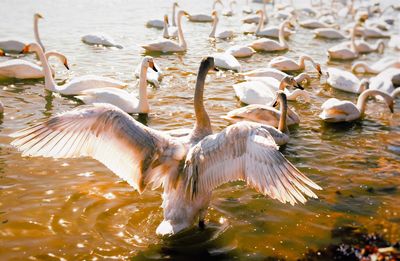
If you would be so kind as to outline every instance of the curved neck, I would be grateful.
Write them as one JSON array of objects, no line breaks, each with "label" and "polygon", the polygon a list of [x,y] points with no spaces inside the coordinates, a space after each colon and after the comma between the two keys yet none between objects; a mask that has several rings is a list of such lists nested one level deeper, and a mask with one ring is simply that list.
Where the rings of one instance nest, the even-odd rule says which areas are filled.
[{"label": "curved neck", "polygon": [[[382,52],[383,54],[384,47],[385,47],[383,42],[384,41],[380,40],[376,42],[372,49],[374,49],[376,51]],[[382,48],[382,50],[378,50],[381,48]]]},{"label": "curved neck", "polygon": [[217,3],[223,4],[219,1],[217,0],[215,0],[212,7],[212,10],[214,10]]},{"label": "curved neck", "polygon": [[282,91],[284,91],[287,85],[287,83],[283,81],[281,81],[278,89]]},{"label": "curved neck", "polygon": [[178,32],[178,40],[179,44],[181,47],[186,49],[187,45],[183,34],[181,22],[183,14],[180,13],[178,16],[177,22]]},{"label": "curved neck", "polygon": [[391,95],[390,95],[385,92],[378,90],[373,89],[370,89],[363,91],[357,100],[357,107],[360,112],[361,115],[363,115],[365,111],[366,107],[366,103],[369,97],[374,96],[381,96],[386,102],[393,99],[392,98]]},{"label": "curved neck", "polygon": [[285,22],[281,24],[279,28],[279,42],[282,47],[287,47],[287,44],[284,37],[284,31],[286,24]]},{"label": "curved neck", "polygon": [[372,73],[377,74],[380,72],[376,70],[375,70],[369,66],[369,65],[364,62],[358,62],[353,65],[353,69],[351,69],[355,72],[358,72],[358,70],[356,69],[360,68],[365,69],[363,70],[367,73]]},{"label": "curved neck", "polygon": [[295,77],[296,82],[300,83],[304,81],[305,79],[308,82],[310,82],[311,78],[307,73],[303,73],[299,74],[299,75]]},{"label": "curved neck", "polygon": [[400,93],[400,88],[396,88],[391,94],[391,96],[394,100]]},{"label": "curved neck", "polygon": [[357,52],[357,50],[355,40],[355,36],[356,32],[357,24],[356,24],[353,29],[351,33],[351,49],[356,52]]},{"label": "curved neck", "polygon": [[176,19],[175,15],[176,11],[176,5],[174,2],[172,12],[172,18],[171,16],[172,20],[172,26],[176,26]]},{"label": "curved neck", "polygon": [[310,96],[308,92],[303,90],[297,89],[295,90],[286,97],[290,100],[297,100],[298,97],[302,97],[305,102],[309,102],[310,100]]},{"label": "curved neck", "polygon": [[213,25],[212,30],[209,36],[211,38],[215,38],[215,35],[218,22],[218,18],[219,17],[215,16],[213,18]]},{"label": "curved neck", "polygon": [[148,112],[149,110],[149,105],[147,95],[147,72],[148,68],[145,63],[147,63],[147,61],[142,61],[140,73],[139,78],[139,108],[140,112]]},{"label": "curved neck", "polygon": [[165,18],[164,20],[163,35],[164,38],[169,38],[168,28],[168,24]]},{"label": "curved neck", "polygon": [[263,11],[260,12],[260,17],[258,25],[256,30],[256,34],[258,34],[261,30],[263,28],[264,22],[264,15],[265,15]]},{"label": "curved neck", "polygon": [[299,65],[300,69],[305,69],[305,60],[306,60],[310,61],[314,66],[315,64],[312,58],[306,55],[302,55],[299,59]]},{"label": "curved neck", "polygon": [[287,130],[287,126],[286,122],[287,118],[287,102],[286,95],[284,98],[284,95],[278,95],[278,97],[280,104],[280,117],[279,121],[278,130],[282,132],[286,132]]},{"label": "curved neck", "polygon": [[44,71],[45,81],[45,88],[51,91],[58,92],[58,87],[53,78],[49,64],[41,47],[37,44],[30,44],[35,46],[34,47],[33,51],[34,50],[38,56],[41,63]]},{"label": "curved neck", "polygon": [[35,16],[34,19],[34,33],[35,41],[39,44],[43,51],[44,53],[45,51],[45,49],[43,43],[42,43],[39,35],[38,26],[38,20],[40,19]]}]

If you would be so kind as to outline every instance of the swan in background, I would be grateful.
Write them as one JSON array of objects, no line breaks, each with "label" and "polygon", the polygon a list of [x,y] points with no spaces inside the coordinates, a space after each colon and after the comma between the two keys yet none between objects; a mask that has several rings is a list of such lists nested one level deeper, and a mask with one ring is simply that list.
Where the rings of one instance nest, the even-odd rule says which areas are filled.
[{"label": "swan in background", "polygon": [[391,93],[391,97],[394,99],[396,99],[399,94],[400,96],[400,88],[397,88]]},{"label": "swan in background", "polygon": [[182,29],[182,16],[187,15],[188,15],[188,13],[182,10],[180,10],[177,15],[178,38],[178,42],[166,39],[161,40],[157,41],[144,45],[140,46],[143,48],[148,51],[156,51],[165,53],[172,52],[185,52],[187,49],[187,44],[184,38],[183,32]]},{"label": "swan in background", "polygon": [[214,58],[215,67],[224,69],[228,70],[232,70],[238,72],[242,71],[241,70],[241,66],[238,60],[232,55],[228,53],[216,53],[211,56]]},{"label": "swan in background", "polygon": [[[274,68],[267,67],[265,68],[260,68],[242,73],[239,73],[240,76],[244,76],[247,80],[248,78],[246,77],[271,77],[279,81],[281,81],[284,77],[289,76],[289,75],[284,72],[281,71]],[[298,84],[301,84],[305,80],[308,84],[311,80],[311,77],[306,73],[302,73],[294,77],[294,78]]]},{"label": "swan in background", "polygon": [[332,47],[328,49],[328,58],[330,59],[347,60],[351,60],[357,58],[359,55],[355,41],[355,32],[356,28],[356,24],[353,29],[351,31],[351,37],[350,46],[346,43],[342,43],[338,45]]},{"label": "swan in background", "polygon": [[355,93],[359,94],[360,93],[367,89],[369,85],[369,81],[366,79],[361,80],[359,79],[353,74],[349,72],[340,69],[334,68],[328,68],[327,71],[327,83],[333,88],[348,92]]},{"label": "swan in background", "polygon": [[[22,53],[25,47],[26,43],[18,40],[14,40],[2,39],[0,41],[0,49],[1,49],[6,53]],[[39,35],[38,24],[39,19],[43,19],[42,15],[38,13],[35,13],[34,16],[34,24],[33,22],[34,28],[34,34],[35,40],[41,47],[45,52],[45,48],[42,43]]]},{"label": "swan in background", "polygon": [[322,111],[319,116],[323,120],[327,122],[348,122],[353,121],[359,119],[364,115],[366,107],[366,103],[369,97],[379,96],[383,98],[387,104],[391,112],[393,113],[393,99],[390,95],[385,92],[377,90],[364,90],[358,98],[356,105],[349,101],[345,101],[339,100],[335,98],[331,98],[324,102],[321,107]]},{"label": "swan in background", "polygon": [[170,30],[171,28],[169,25],[168,16],[166,15],[164,15],[164,22],[163,37],[167,39],[172,38],[177,38],[178,36],[178,32],[177,27],[172,27],[172,30]]},{"label": "swan in background", "polygon": [[[271,26],[264,28],[263,29],[264,23],[264,19],[265,15],[263,10],[259,10],[255,13],[261,16],[260,17],[258,25],[255,31],[255,35],[261,37],[279,38],[279,27],[277,26]],[[284,36],[285,38],[289,37],[292,33],[295,33],[292,31],[288,30],[287,31],[285,27],[284,32]]]},{"label": "swan in background", "polygon": [[212,13],[213,21],[212,30],[209,36],[211,38],[225,39],[232,38],[234,34],[232,30],[228,30],[224,29],[224,30],[217,31],[217,27],[219,20],[218,16],[217,11],[214,10]]},{"label": "swan in background", "polygon": [[312,66],[316,69],[319,75],[322,75],[321,66],[319,63],[314,62],[314,61],[310,56],[306,55],[301,55],[298,62],[297,62],[290,58],[283,56],[279,56],[272,59],[269,63],[269,67],[277,69],[286,72],[300,71],[304,71],[305,69],[305,62],[306,60],[311,62]]},{"label": "swan in background", "polygon": [[242,7],[242,12],[245,14],[249,14],[253,13],[253,9],[249,6],[248,0],[246,0],[246,5]]},{"label": "swan in background", "polygon": [[95,33],[93,33],[85,35],[81,37],[81,41],[86,44],[91,45],[98,45],[106,47],[115,47],[121,49],[123,48],[123,46],[117,43],[112,37],[107,34],[99,32]]},{"label": "swan in background", "polygon": [[0,113],[3,113],[4,111],[4,106],[2,102],[0,100]]},{"label": "swan in background", "polygon": [[230,47],[224,52],[234,56],[236,58],[243,58],[252,56],[252,55],[257,52],[252,48],[247,46],[239,45],[235,45]]},{"label": "swan in background", "polygon": [[[280,102],[280,110],[275,109],[273,106],[264,105],[260,104],[253,104],[230,111],[226,116],[222,116],[222,118],[227,120],[232,123],[235,123],[241,121],[250,121],[268,125],[278,128],[280,124],[283,120],[283,115],[282,111],[284,111],[283,106],[286,106],[287,115],[286,120],[286,125],[289,126],[301,123],[300,122],[300,117],[292,110],[287,106],[286,95],[282,92],[277,93],[277,98]],[[286,128],[283,128],[282,132],[284,132]]]},{"label": "swan in background", "polygon": [[377,52],[381,54],[384,52],[385,45],[384,44],[383,40],[379,40],[374,44],[369,44],[363,40],[360,40],[355,42],[357,52],[363,54],[365,54],[373,52]]},{"label": "swan in background", "polygon": [[[164,27],[164,21],[159,19],[152,19],[148,21],[147,20],[146,25],[147,27],[151,27],[159,29],[163,29]],[[172,6],[172,26],[176,27],[175,15],[176,11],[176,7],[178,7],[179,6],[177,2],[174,2]]]},{"label": "swan in background", "polygon": [[364,26],[365,27],[359,28],[359,32],[365,39],[372,38],[390,38],[392,34],[386,33],[377,28]]},{"label": "swan in background", "polygon": [[389,68],[400,68],[400,58],[386,57],[383,58],[377,62],[376,62],[371,65],[369,65],[365,62],[355,62],[352,66],[351,68],[352,72],[357,73],[362,73],[367,74],[365,73],[373,74],[377,74]]},{"label": "swan in background", "polygon": [[292,86],[298,88],[302,88],[294,79],[293,77],[289,76],[284,78],[280,81],[278,81],[273,78],[265,77],[262,80],[260,76],[259,78],[253,80],[253,79],[233,85],[234,90],[236,95],[240,101],[246,104],[263,104],[267,105],[271,103],[275,98],[277,90],[284,90],[288,86]]},{"label": "swan in background", "polygon": [[389,68],[385,70],[384,70],[377,75],[369,79],[369,89],[373,89],[383,91],[390,94],[391,93],[395,90],[395,87],[393,83],[393,77],[400,74],[400,68]]},{"label": "swan in background", "polygon": [[73,95],[78,94],[84,90],[88,89],[106,87],[121,88],[126,87],[125,83],[110,78],[91,75],[83,76],[74,78],[70,81],[60,86],[56,84],[52,75],[50,67],[41,47],[35,43],[31,43],[24,48],[25,53],[30,51],[35,52],[38,56],[43,68],[45,77],[45,88],[50,91],[60,93],[66,95]]},{"label": "swan in background", "polygon": [[[213,22],[213,20],[214,20],[212,16],[207,14],[198,14],[190,13],[192,14],[188,14],[188,17],[189,21],[194,22]],[[213,3],[212,9],[210,10],[214,10],[216,6],[217,3],[223,6],[223,3],[220,1],[222,0],[215,0]]]},{"label": "swan in background", "polygon": [[340,27],[336,24],[329,24],[319,21],[315,19],[310,19],[308,20],[307,20],[299,22],[299,25],[302,27],[309,29],[327,28],[338,28]]},{"label": "swan in background", "polygon": [[349,37],[350,36],[348,36],[336,29],[332,28],[318,28],[314,30],[313,29],[314,36],[320,38],[324,38],[334,40],[345,39]]},{"label": "swan in background", "polygon": [[286,21],[282,22],[279,28],[279,42],[269,39],[259,39],[252,42],[249,46],[253,48],[254,50],[259,51],[265,51],[267,52],[282,51],[290,49],[284,37],[284,31],[285,27],[289,27],[292,26],[290,22],[286,20]]},{"label": "swan in background", "polygon": [[397,50],[400,50],[400,35],[392,35],[388,44],[388,46]]},{"label": "swan in background", "polygon": [[234,15],[233,6],[234,4],[238,4],[237,3],[235,0],[231,0],[229,4],[229,8],[222,11],[222,15],[225,16],[232,16]]},{"label": "swan in background", "polygon": [[[241,23],[249,24],[253,24],[251,23],[258,24],[259,24],[261,18],[259,14],[254,14],[256,15],[249,15],[240,20],[243,22]],[[264,17],[263,23],[266,24],[268,23],[268,18],[266,8],[266,4],[265,0],[263,1],[262,2],[263,6],[262,10],[263,10]]]},{"label": "swan in background", "polygon": [[154,64],[152,57],[147,56],[142,59],[139,80],[139,94],[137,99],[135,94],[127,92],[128,91],[115,88],[102,88],[90,89],[83,91],[79,95],[75,97],[81,100],[86,104],[103,103],[107,103],[116,106],[122,110],[128,113],[149,113],[150,109],[147,96],[147,71],[149,67],[156,72],[157,70]]},{"label": "swan in background", "polygon": [[[161,87],[160,86],[160,81],[162,80],[163,76],[163,72],[158,64],[153,60],[153,65],[156,70],[153,70],[152,67],[148,67],[146,76],[147,82],[153,85],[157,88]],[[134,74],[136,78],[140,78],[140,74],[142,69],[143,61],[141,61],[137,66],[135,70]]]},{"label": "swan in background", "polygon": [[242,122],[231,125],[218,134],[212,134],[212,126],[203,102],[204,83],[208,71],[213,67],[212,58],[202,60],[197,78],[194,100],[196,122],[190,135],[179,138],[172,137],[168,133],[150,128],[138,122],[115,106],[104,104],[96,104],[92,106],[82,106],[54,117],[47,121],[12,134],[12,145],[18,148],[24,156],[41,156],[59,158],[91,157],[98,160],[140,193],[148,189],[155,189],[163,185],[163,199],[164,219],[155,232],[160,235],[172,235],[190,227],[197,221],[200,227],[206,226],[204,221],[211,199],[212,191],[219,186],[230,181],[242,180],[262,194],[284,203],[307,202],[305,196],[318,198],[310,189],[322,189],[298,170],[279,152],[276,141],[285,140],[287,135],[271,126],[248,122]]},{"label": "swan in background", "polygon": [[[46,76],[45,75],[43,68],[35,63],[28,61],[20,59],[12,59],[0,63],[0,78],[30,79],[40,79]],[[50,51],[45,54],[46,59],[49,59],[51,57],[55,57],[59,59],[68,70],[69,68],[67,58],[62,54],[54,51]],[[51,66],[50,69],[51,73],[54,77],[55,71]]]}]

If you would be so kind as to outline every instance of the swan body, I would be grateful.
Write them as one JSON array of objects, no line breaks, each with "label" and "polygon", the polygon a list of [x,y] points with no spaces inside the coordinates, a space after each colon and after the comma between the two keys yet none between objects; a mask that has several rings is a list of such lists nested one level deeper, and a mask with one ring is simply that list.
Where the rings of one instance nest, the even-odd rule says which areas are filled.
[{"label": "swan body", "polygon": [[125,83],[109,78],[90,75],[73,78],[72,80],[65,84],[60,86],[56,84],[51,73],[50,67],[41,47],[35,43],[31,43],[25,47],[24,52],[34,51],[38,56],[43,68],[45,81],[45,88],[48,90],[66,95],[73,95],[78,94],[83,91],[91,88],[110,87],[120,88],[127,87]]},{"label": "swan body", "polygon": [[211,32],[209,36],[211,38],[225,39],[232,38],[234,34],[232,30],[223,30],[217,31],[217,27],[219,20],[217,12],[215,10],[212,12],[213,22],[213,27]]},{"label": "swan body", "polygon": [[364,114],[368,97],[373,96],[380,96],[384,98],[392,113],[393,111],[393,99],[388,93],[377,90],[366,90],[358,97],[357,104],[355,104],[349,101],[345,101],[339,100],[335,98],[331,98],[324,102],[321,107],[322,111],[319,116],[323,120],[327,122],[348,122],[356,120],[362,117]]},{"label": "swan body", "polygon": [[369,89],[371,89],[383,91],[390,94],[391,93],[395,90],[395,88],[392,80],[394,76],[399,75],[400,73],[400,68],[389,68],[385,70],[384,70],[377,75],[373,77],[370,78],[369,83]]},{"label": "swan body", "polygon": [[101,88],[89,89],[81,92],[81,94],[75,97],[81,100],[86,104],[103,103],[107,103],[116,106],[122,110],[128,113],[148,113],[150,109],[147,97],[147,85],[146,80],[147,72],[148,68],[152,68],[155,72],[157,70],[154,65],[153,58],[148,56],[147,56],[142,59],[139,81],[139,99],[135,95],[124,90],[113,88]]},{"label": "swan body", "polygon": [[390,38],[392,34],[386,33],[377,28],[371,27],[364,27],[360,29],[361,35],[365,38]]},{"label": "swan body", "polygon": [[245,14],[249,14],[253,13],[253,9],[249,6],[248,0],[246,0],[246,5],[242,7],[242,12]]},{"label": "swan body", "polygon": [[[188,20],[192,22],[198,22],[202,23],[207,22],[213,22],[213,18],[212,15],[197,13],[190,13],[192,14],[187,14]],[[214,10],[217,3],[223,6],[223,3],[220,1],[222,0],[215,0],[213,3],[212,10]]]},{"label": "swan body", "polygon": [[[1,49],[6,53],[22,53],[27,43],[23,41],[11,39],[0,39],[0,49]],[[41,47],[45,52],[45,49],[43,44],[42,44],[39,33],[38,28],[38,20],[43,18],[42,14],[36,13],[34,15],[34,34],[35,40]]]},{"label": "swan body", "polygon": [[[262,23],[263,24],[267,24],[268,22],[268,18],[266,10],[266,4],[267,3],[263,2],[263,6],[262,10],[257,11],[255,15],[248,15],[242,19],[241,18],[242,23],[249,24],[258,24]],[[263,12],[264,16],[262,22],[261,20],[261,16],[259,12]]]},{"label": "swan body", "polygon": [[310,19],[308,20],[307,20],[299,22],[299,25],[305,28],[310,29],[327,28],[334,28],[338,26],[334,24],[328,24],[314,19]]},{"label": "swan body", "polygon": [[[255,13],[261,16],[260,17],[257,28],[256,27],[255,35],[259,37],[279,38],[279,27],[277,26],[271,26],[264,28],[263,27],[264,23],[265,15],[263,10],[259,10]],[[285,38],[289,37],[293,32],[285,28],[283,32]]]},{"label": "swan body", "polygon": [[287,50],[289,48],[287,43],[284,38],[284,30],[286,26],[290,26],[290,22],[289,21],[285,21],[280,25],[279,30],[279,42],[269,39],[259,39],[252,42],[249,46],[253,48],[254,50],[259,51],[264,51],[268,52],[281,51]]},{"label": "swan body", "polygon": [[147,21],[146,24],[147,27],[151,27],[159,29],[163,29],[164,25],[164,21],[159,19],[154,19]]},{"label": "swan body", "polygon": [[145,50],[150,51],[154,51],[166,53],[173,52],[185,52],[187,49],[187,45],[183,34],[181,22],[182,18],[182,16],[187,15],[187,12],[180,10],[178,13],[177,17],[178,37],[178,42],[166,39],[158,41],[153,42],[142,46]]},{"label": "swan body", "polygon": [[358,53],[365,54],[373,52],[376,52],[383,53],[385,46],[383,41],[382,40],[378,40],[375,44],[370,44],[364,41],[365,40],[360,40],[355,42],[356,48]]},{"label": "swan body", "polygon": [[[287,73],[281,71],[274,68],[267,67],[265,68],[260,68],[242,73],[238,75],[245,76],[247,80],[248,78],[249,77],[271,77],[279,81],[281,81],[284,77],[289,76]],[[304,81],[310,82],[311,81],[311,77],[306,73],[302,73],[295,77],[294,78],[298,84],[302,83]]]},{"label": "swan body", "polygon": [[83,43],[90,45],[100,45],[106,47],[115,47],[121,49],[124,47],[116,42],[112,37],[104,33],[93,33],[91,34],[83,35],[81,39]]},{"label": "swan body", "polygon": [[315,63],[313,59],[310,56],[306,55],[301,55],[298,62],[297,62],[290,58],[283,56],[279,56],[272,59],[269,63],[269,67],[277,69],[286,72],[300,71],[304,71],[305,67],[305,62],[306,60],[311,62],[313,66],[321,76],[322,72],[321,71],[321,67],[319,63]]},{"label": "swan body", "polygon": [[225,52],[235,57],[236,58],[243,58],[252,56],[255,52],[256,51],[252,48],[247,46],[235,45],[230,47],[225,51]]},{"label": "swan body", "polygon": [[313,31],[315,36],[316,37],[330,39],[334,40],[339,39],[343,39],[347,38],[347,36],[338,30],[333,28],[318,28]]},{"label": "swan body", "polygon": [[175,27],[170,27],[169,24],[168,17],[166,14],[164,17],[164,24],[163,33],[163,37],[167,39],[172,38],[177,38],[178,36],[178,28],[174,26]]},{"label": "swan body", "polygon": [[364,90],[368,88],[368,81],[364,80],[360,81],[355,75],[349,72],[340,69],[334,68],[328,68],[327,71],[328,76],[327,81],[328,84],[333,88],[348,92],[355,93],[360,93],[364,91]]},{"label": "swan body", "polygon": [[236,1],[234,0],[232,1],[230,1],[229,6],[229,8],[222,11],[222,15],[224,16],[228,16],[229,17],[234,15],[233,6],[235,3],[236,5]]},{"label": "swan body", "polygon": [[376,62],[371,65],[366,64],[368,63],[362,62],[357,62],[353,64],[351,70],[356,73],[364,73],[377,74],[389,68],[400,68],[400,58],[384,57],[386,58],[383,58],[377,62]]},{"label": "swan body", "polygon": [[349,47],[347,43],[342,43],[338,45],[332,47],[328,49],[328,55],[329,59],[349,60],[356,59],[359,55],[355,41],[355,34],[357,26],[357,24],[355,24],[353,29],[351,31],[351,39]]},{"label": "swan body", "polygon": [[[204,81],[208,71],[212,66],[212,58],[206,58],[201,64],[196,84],[194,100],[196,121],[193,129],[188,136],[178,138],[170,136],[168,133],[156,130],[143,125],[113,105],[97,104],[90,106],[82,106],[54,117],[48,121],[10,135],[14,138],[12,145],[18,148],[24,156],[42,156],[58,158],[65,158],[89,156],[101,162],[140,193],[148,189],[154,189],[162,186],[164,190],[162,197],[163,201],[164,219],[158,227],[155,233],[166,236],[177,233],[192,226],[196,221],[202,227],[211,199],[212,191],[219,186],[230,181],[243,180],[258,191],[284,203],[307,202],[305,196],[316,198],[315,193],[310,189],[322,189],[298,170],[278,151],[276,141],[288,136],[271,126],[248,122],[235,123],[218,134],[212,134],[211,122],[203,104]],[[86,141],[81,143],[82,138]]]},{"label": "swan body", "polygon": [[[159,66],[153,61],[154,68],[156,68],[156,70],[154,70],[150,67],[147,68],[147,73],[146,78],[148,83],[152,84],[157,88],[161,87],[159,82],[162,80],[163,76],[163,72]],[[140,77],[140,74],[142,66],[142,62],[137,65],[137,66],[134,73],[135,77],[138,78]]]},{"label": "swan body", "polygon": [[214,58],[215,66],[218,68],[222,68],[228,70],[232,70],[238,72],[242,71],[241,70],[241,66],[238,60],[232,55],[228,53],[216,53],[212,55]]}]

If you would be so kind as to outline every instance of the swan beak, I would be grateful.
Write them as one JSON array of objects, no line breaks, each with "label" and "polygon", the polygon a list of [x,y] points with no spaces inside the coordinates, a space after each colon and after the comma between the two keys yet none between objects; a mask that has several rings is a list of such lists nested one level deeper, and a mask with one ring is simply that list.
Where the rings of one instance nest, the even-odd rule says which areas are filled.
[{"label": "swan beak", "polygon": [[190,14],[188,12],[184,11],[183,10],[183,14],[186,16],[190,16]]},{"label": "swan beak", "polygon": [[65,68],[68,70],[70,70],[69,66],[66,60],[64,63]]},{"label": "swan beak", "polygon": [[0,56],[5,56],[5,55],[4,51],[0,49]]},{"label": "swan beak", "polygon": [[29,45],[25,45],[25,46],[21,52],[21,54],[24,54],[29,53]]},{"label": "swan beak", "polygon": [[158,72],[158,70],[157,70],[153,61],[149,61],[149,67],[152,69],[156,72]]},{"label": "swan beak", "polygon": [[214,67],[213,70],[217,72],[220,71],[217,67]]},{"label": "swan beak", "polygon": [[304,90],[304,87],[295,81],[294,87],[300,89],[300,90]]},{"label": "swan beak", "polygon": [[389,105],[390,112],[393,113],[394,113],[394,104],[392,101]]}]

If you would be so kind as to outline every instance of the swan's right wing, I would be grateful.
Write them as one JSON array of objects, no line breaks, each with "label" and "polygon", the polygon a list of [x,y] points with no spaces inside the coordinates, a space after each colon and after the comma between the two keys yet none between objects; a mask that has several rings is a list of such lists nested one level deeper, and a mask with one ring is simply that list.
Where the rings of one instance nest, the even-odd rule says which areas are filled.
[{"label": "swan's right wing", "polygon": [[242,180],[254,188],[262,194],[267,195],[284,203],[288,202],[294,204],[297,202],[307,202],[303,194],[310,197],[317,198],[310,188],[317,189],[321,189],[319,186],[309,179],[295,167],[280,153],[274,140],[269,133],[266,125],[248,122],[240,122],[226,128],[223,132],[214,135],[210,135],[206,137],[190,149],[186,158],[184,169],[184,174],[187,190],[189,197],[194,198],[208,193],[218,186],[231,181]]},{"label": "swan's right wing", "polygon": [[142,192],[148,183],[153,183],[161,184],[160,180],[164,175],[177,170],[178,162],[186,155],[184,146],[169,136],[147,127],[136,121],[126,113],[114,106],[107,104],[95,104],[91,106],[82,106],[54,117],[47,121],[25,129],[12,134],[15,139],[11,144],[23,152],[22,156],[38,156],[58,158],[72,158],[88,156],[98,160],[140,192]]}]

